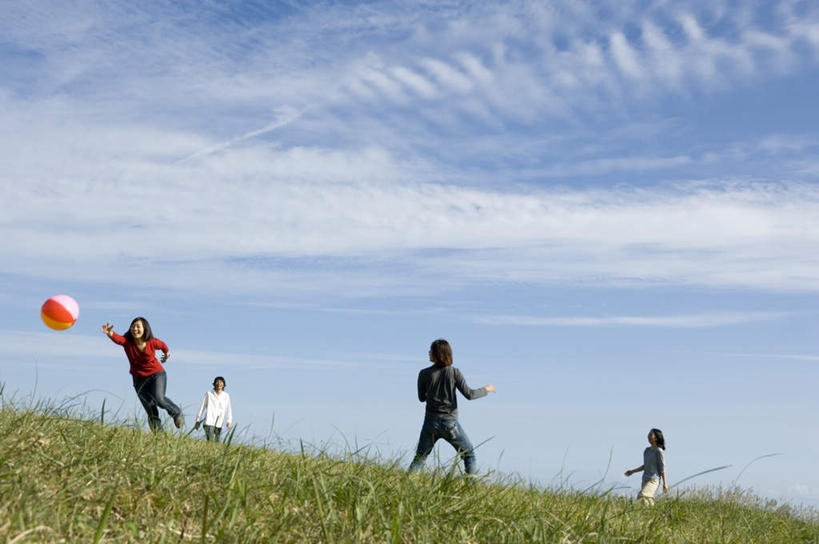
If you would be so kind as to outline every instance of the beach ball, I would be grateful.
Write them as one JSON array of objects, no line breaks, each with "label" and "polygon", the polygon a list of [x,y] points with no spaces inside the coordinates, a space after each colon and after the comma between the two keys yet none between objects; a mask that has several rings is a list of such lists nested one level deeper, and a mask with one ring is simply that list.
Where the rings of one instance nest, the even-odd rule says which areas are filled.
[{"label": "beach ball", "polygon": [[77,302],[71,297],[67,295],[56,295],[45,301],[41,308],[41,320],[50,328],[56,330],[64,330],[70,328],[76,321],[79,314],[79,308]]}]

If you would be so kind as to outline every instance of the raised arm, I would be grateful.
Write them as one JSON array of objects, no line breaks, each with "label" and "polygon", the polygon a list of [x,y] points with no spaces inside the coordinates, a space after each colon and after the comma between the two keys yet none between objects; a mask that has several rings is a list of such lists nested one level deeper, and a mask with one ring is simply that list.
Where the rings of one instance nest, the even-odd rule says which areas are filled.
[{"label": "raised arm", "polygon": [[118,334],[113,331],[113,325],[109,323],[105,323],[101,328],[101,331],[107,336],[115,343],[119,345],[125,345],[125,338]]},{"label": "raised arm", "polygon": [[468,386],[462,373],[457,369],[455,369],[455,383],[456,387],[463,395],[463,396],[469,400],[480,398],[486,396],[490,392],[494,392],[495,388],[492,384],[478,389],[472,389]]}]

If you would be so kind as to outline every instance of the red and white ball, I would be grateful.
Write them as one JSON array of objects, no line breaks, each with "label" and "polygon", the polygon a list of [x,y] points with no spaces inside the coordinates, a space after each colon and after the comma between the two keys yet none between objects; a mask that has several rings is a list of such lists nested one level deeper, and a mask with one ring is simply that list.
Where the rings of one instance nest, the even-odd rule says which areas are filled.
[{"label": "red and white ball", "polygon": [[71,297],[67,295],[56,295],[45,301],[41,308],[41,320],[50,328],[56,330],[64,330],[70,328],[76,321],[79,315],[79,308],[77,302]]}]

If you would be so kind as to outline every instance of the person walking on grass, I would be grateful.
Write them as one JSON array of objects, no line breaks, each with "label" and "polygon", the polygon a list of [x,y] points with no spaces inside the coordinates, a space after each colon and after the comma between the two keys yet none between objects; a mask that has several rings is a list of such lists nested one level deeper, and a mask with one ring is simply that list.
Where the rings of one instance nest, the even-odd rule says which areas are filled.
[{"label": "person walking on grass", "polygon": [[218,442],[224,425],[229,429],[232,427],[232,412],[229,394],[224,391],[226,384],[225,379],[221,376],[217,376],[213,382],[213,389],[206,392],[200,408],[196,418],[194,429],[198,429],[204,420],[205,439],[208,441],[214,440]]},{"label": "person walking on grass", "polygon": [[625,471],[625,476],[630,476],[637,472],[643,471],[641,490],[638,495],[638,499],[642,500],[645,505],[652,506],[654,503],[654,496],[662,479],[664,493],[669,490],[665,470],[665,442],[662,431],[653,427],[648,434],[648,439],[650,446],[644,450],[644,464],[637,468]]},{"label": "person walking on grass", "polygon": [[418,377],[418,401],[426,403],[426,412],[414,459],[409,467],[410,473],[421,467],[439,438],[443,438],[455,448],[459,456],[463,458],[466,474],[476,473],[476,462],[472,444],[458,421],[456,388],[469,400],[480,398],[496,390],[492,384],[478,389],[470,389],[460,371],[453,366],[452,348],[445,339],[438,339],[432,343],[429,353],[429,360],[434,364],[420,371]]},{"label": "person walking on grass", "polygon": [[[162,341],[154,337],[148,321],[142,317],[136,317],[132,321],[128,331],[122,336],[113,331],[113,324],[107,323],[100,328],[113,342],[123,347],[130,364],[130,373],[133,378],[133,385],[139,399],[148,415],[151,431],[160,431],[163,427],[157,408],[165,409],[173,419],[175,427],[182,428],[184,421],[181,409],[169,398],[165,396],[167,380],[166,373],[162,364],[169,359],[169,347]],[[156,350],[162,350],[161,364],[156,357]]]}]

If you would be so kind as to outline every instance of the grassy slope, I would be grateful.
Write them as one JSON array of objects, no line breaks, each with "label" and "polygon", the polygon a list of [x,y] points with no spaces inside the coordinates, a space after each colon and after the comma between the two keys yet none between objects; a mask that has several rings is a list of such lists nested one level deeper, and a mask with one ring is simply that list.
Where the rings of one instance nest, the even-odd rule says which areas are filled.
[{"label": "grassy slope", "polygon": [[0,542],[437,542],[613,542],[819,543],[819,523],[796,519],[786,512],[744,505],[740,501],[676,499],[661,500],[652,509],[627,499],[527,489],[523,486],[477,483],[446,473],[408,475],[399,467],[280,453],[264,449],[210,443],[165,433],[153,435],[125,426],[113,426],[7,407],[0,411]]}]

